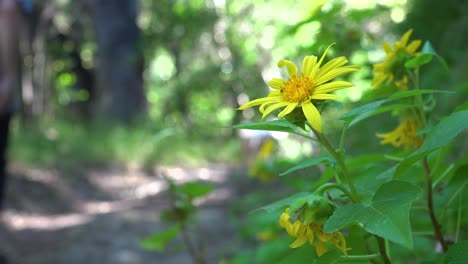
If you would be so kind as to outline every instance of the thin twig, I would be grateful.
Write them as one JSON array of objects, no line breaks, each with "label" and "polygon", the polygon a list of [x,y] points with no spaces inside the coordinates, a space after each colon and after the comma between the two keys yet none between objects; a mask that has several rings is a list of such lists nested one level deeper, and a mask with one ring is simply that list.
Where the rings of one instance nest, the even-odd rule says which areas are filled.
[{"label": "thin twig", "polygon": [[439,224],[435,215],[433,204],[432,178],[430,168],[427,161],[427,157],[424,157],[421,161],[423,166],[427,181],[427,203],[429,215],[434,229],[434,233],[437,239],[440,243],[444,252],[448,251],[447,250],[447,245],[442,233],[441,230],[440,224]]}]

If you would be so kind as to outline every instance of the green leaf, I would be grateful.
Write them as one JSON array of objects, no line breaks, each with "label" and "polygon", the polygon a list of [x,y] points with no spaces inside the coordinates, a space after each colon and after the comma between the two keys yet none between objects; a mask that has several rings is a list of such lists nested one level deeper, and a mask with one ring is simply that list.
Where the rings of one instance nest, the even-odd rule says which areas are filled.
[{"label": "green leaf", "polygon": [[463,103],[464,104],[458,106],[455,110],[455,112],[466,110],[468,110],[468,102],[467,102]]},{"label": "green leaf", "polygon": [[316,262],[318,264],[329,264],[342,263],[341,259],[342,253],[336,250],[331,250],[327,252],[324,255],[320,256]]},{"label": "green leaf", "polygon": [[429,63],[432,59],[432,54],[422,54],[418,56],[411,59],[405,63],[405,67],[410,69],[417,68],[425,64]]},{"label": "green leaf", "polygon": [[436,90],[426,89],[421,89],[419,90],[411,90],[399,92],[396,93],[386,99],[385,102],[389,102],[398,99],[400,99],[417,95],[424,94],[443,93],[455,93],[451,91]]},{"label": "green leaf", "polygon": [[433,48],[430,42],[428,41],[426,41],[423,46],[422,51],[423,54],[430,54],[436,56],[436,57],[442,65],[446,71],[450,71],[449,70],[448,66],[444,58],[439,55]]},{"label": "green leaf", "polygon": [[295,202],[300,199],[304,199],[304,197],[312,195],[310,194],[312,193],[304,192],[300,192],[302,193],[297,193],[293,195],[283,199],[277,201],[265,206],[256,209],[250,212],[250,213],[254,213],[260,211],[264,211],[268,213],[274,212],[289,206]]},{"label": "green leaf", "polygon": [[352,110],[344,114],[340,117],[341,120],[350,121],[354,119],[356,117],[364,113],[366,113],[372,111],[373,111],[383,104],[386,101],[384,100],[380,100],[378,101],[372,102],[355,108]]},{"label": "green leaf", "polygon": [[309,159],[305,160],[300,162],[295,166],[281,173],[280,176],[283,176],[292,172],[302,169],[314,166],[322,163],[327,164],[334,162],[334,158],[329,155],[325,155],[323,156],[316,157]]},{"label": "green leaf", "polygon": [[468,240],[463,240],[449,247],[448,251],[444,254],[443,261],[443,263],[448,264],[462,264],[467,263],[468,257]]},{"label": "green leaf", "polygon": [[395,93],[386,99],[373,102],[360,106],[344,114],[339,119],[351,122],[350,123],[350,127],[363,120],[374,115],[382,113],[387,111],[409,107],[409,104],[399,104],[395,106],[383,106],[383,104],[399,99],[418,95],[422,94],[443,93],[454,93],[450,91],[434,90],[409,90]]},{"label": "green leaf", "polygon": [[349,126],[353,126],[355,124],[372,116],[391,111],[415,107],[414,106],[413,104],[409,104],[397,103],[399,104],[395,104],[384,106],[383,105],[379,107],[373,111],[365,113],[362,114],[358,116],[350,122]]},{"label": "green leaf", "polygon": [[[255,261],[254,263],[276,263],[285,256],[289,255],[291,251],[288,245],[290,244],[289,237],[285,237],[284,239],[279,239],[265,242],[256,250]],[[252,258],[249,263],[253,263]]]},{"label": "green leaf", "polygon": [[315,251],[312,247],[308,246],[302,246],[302,247],[294,249],[290,249],[288,255],[284,257],[276,263],[281,264],[302,263],[316,263],[317,257]]},{"label": "green leaf", "polygon": [[286,120],[282,119],[284,120],[276,120],[257,123],[248,123],[240,124],[232,126],[233,128],[240,129],[260,130],[275,131],[285,132],[292,133],[296,133],[296,127],[292,124]]},{"label": "green leaf", "polygon": [[140,244],[143,248],[150,250],[161,251],[163,251],[166,246],[170,241],[176,237],[180,230],[180,226],[179,225],[175,225],[172,227],[164,231],[153,234],[141,241]]},{"label": "green leaf", "polygon": [[178,191],[179,191],[187,195],[191,198],[193,199],[194,198],[203,196],[207,194],[213,190],[214,189],[214,185],[212,184],[196,182],[189,182],[184,184],[177,187]]},{"label": "green leaf", "polygon": [[352,224],[359,224],[368,232],[377,235],[411,249],[413,245],[409,216],[409,213],[412,202],[420,196],[421,192],[420,188],[410,183],[401,181],[391,181],[381,185],[375,194],[370,204],[349,204],[337,209],[325,224],[324,231],[328,233],[334,232]]},{"label": "green leaf", "polygon": [[464,111],[455,112],[450,115],[437,124],[427,135],[423,144],[421,148],[414,152],[408,157],[401,162],[396,171],[395,176],[399,175],[403,172],[413,164],[424,156],[435,150],[445,146],[449,144],[456,136],[468,128],[468,110],[462,110]]}]

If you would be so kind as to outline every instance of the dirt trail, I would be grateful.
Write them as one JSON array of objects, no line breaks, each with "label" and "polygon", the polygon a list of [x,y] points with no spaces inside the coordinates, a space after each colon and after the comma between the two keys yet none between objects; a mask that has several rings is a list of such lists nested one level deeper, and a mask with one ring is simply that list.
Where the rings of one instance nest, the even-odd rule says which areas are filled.
[{"label": "dirt trail", "polygon": [[198,201],[201,207],[198,217],[205,239],[208,263],[217,263],[224,256],[231,254],[233,248],[238,248],[238,241],[235,237],[234,228],[229,219],[229,205],[236,193],[230,178],[232,170],[222,165],[212,165],[202,168],[161,167],[154,176],[139,170],[103,169],[92,169],[73,175],[62,175],[56,171],[18,166],[13,165],[10,169],[11,177],[8,187],[6,206],[0,228],[0,251],[11,260],[7,263],[22,264],[131,264],[145,263],[180,264],[191,263],[191,259],[185,252],[161,253],[148,251],[139,247],[138,240],[154,232],[169,227],[159,221],[160,212],[168,205],[167,187],[162,178],[156,174],[163,173],[179,182],[194,180],[204,180],[216,184],[216,190],[206,197]]}]

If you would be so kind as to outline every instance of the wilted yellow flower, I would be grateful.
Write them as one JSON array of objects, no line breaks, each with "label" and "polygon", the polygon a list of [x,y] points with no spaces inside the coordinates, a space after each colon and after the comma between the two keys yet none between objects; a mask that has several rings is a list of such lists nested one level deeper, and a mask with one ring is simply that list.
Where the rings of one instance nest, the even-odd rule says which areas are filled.
[{"label": "wilted yellow flower", "polygon": [[413,57],[420,55],[417,51],[421,44],[421,40],[413,40],[408,46],[408,41],[412,33],[412,28],[405,33],[403,35],[400,41],[396,42],[392,48],[390,44],[385,42],[383,45],[383,48],[387,56],[384,62],[376,64],[375,63],[373,68],[375,75],[372,81],[372,87],[376,88],[385,81],[389,84],[395,81],[398,87],[401,91],[402,85],[398,86],[397,82],[404,81],[405,75],[405,70],[404,63]]},{"label": "wilted yellow flower", "polygon": [[328,249],[326,244],[329,240],[335,247],[342,251],[344,255],[347,255],[346,241],[344,237],[341,232],[335,232],[328,234],[323,232],[323,225],[314,223],[306,224],[297,219],[293,224],[291,221],[291,217],[288,213],[289,211],[289,207],[281,214],[279,222],[280,226],[284,228],[290,236],[297,239],[289,246],[292,248],[296,248],[301,246],[308,242],[315,247],[317,255],[320,256],[326,253]]},{"label": "wilted yellow flower", "polygon": [[400,124],[397,128],[390,132],[376,135],[383,140],[379,144],[391,144],[396,147],[404,146],[406,150],[411,149],[416,149],[420,147],[423,142],[423,138],[417,134],[417,130],[421,127],[419,121],[408,118],[404,118]]},{"label": "wilted yellow flower", "polygon": [[260,105],[259,111],[263,114],[262,119],[275,110],[280,108],[284,108],[277,116],[281,118],[292,112],[297,107],[301,107],[305,117],[313,129],[318,132],[322,133],[322,120],[319,112],[313,101],[326,100],[336,100],[340,97],[328,93],[353,86],[353,84],[343,81],[331,81],[344,74],[360,69],[358,66],[343,66],[349,62],[345,57],[334,58],[321,67],[321,65],[331,45],[330,45],[318,61],[316,56],[306,56],[303,61],[302,70],[302,74],[298,76],[298,68],[293,62],[286,60],[279,60],[278,67],[286,67],[289,74],[288,80],[273,78],[268,85],[274,89],[267,97],[253,100],[239,107],[240,111],[250,107]]}]

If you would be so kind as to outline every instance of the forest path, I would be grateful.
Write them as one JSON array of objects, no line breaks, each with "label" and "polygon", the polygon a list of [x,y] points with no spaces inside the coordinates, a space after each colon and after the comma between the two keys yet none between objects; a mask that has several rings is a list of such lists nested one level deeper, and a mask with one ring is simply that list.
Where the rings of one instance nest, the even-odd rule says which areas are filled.
[{"label": "forest path", "polygon": [[5,208],[0,229],[0,249],[2,254],[6,255],[12,264],[130,264],[146,263],[177,264],[192,263],[189,255],[182,251],[160,253],[143,249],[139,246],[138,241],[156,231],[161,231],[171,226],[160,222],[160,212],[169,205],[169,197],[164,179],[156,174],[163,173],[177,182],[200,180],[215,183],[216,189],[205,197],[196,201],[201,205],[197,217],[204,235],[206,255],[209,263],[217,263],[225,256],[232,254],[232,249],[239,247],[229,205],[236,195],[235,185],[230,176],[236,174],[235,170],[224,165],[213,164],[202,168],[160,167],[154,175],[141,171],[115,168],[97,169],[88,169],[74,175],[64,175],[56,171],[15,165],[10,166],[10,173]]}]

